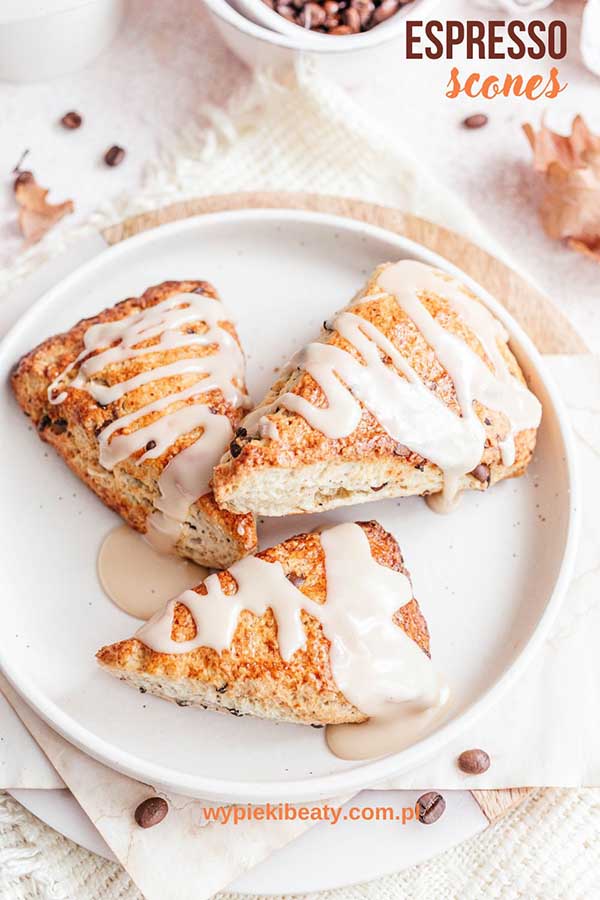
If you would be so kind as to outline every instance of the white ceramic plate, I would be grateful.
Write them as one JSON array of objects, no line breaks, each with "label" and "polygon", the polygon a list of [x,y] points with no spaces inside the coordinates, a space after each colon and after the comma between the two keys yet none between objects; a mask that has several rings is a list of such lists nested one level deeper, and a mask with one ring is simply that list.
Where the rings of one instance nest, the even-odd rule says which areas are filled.
[{"label": "white ceramic plate", "polygon": [[419,498],[373,503],[324,515],[261,520],[259,527],[263,546],[326,521],[376,518],[397,537],[413,577],[415,591],[431,628],[433,657],[453,687],[454,704],[448,720],[434,734],[397,755],[362,763],[342,762],[329,753],[321,730],[181,708],[133,691],[97,668],[93,656],[99,646],[131,636],[138,623],[112,605],[102,593],[96,577],[96,555],[102,538],[118,521],[38,438],[14,403],[6,378],[14,361],[42,338],[164,279],[201,278],[214,282],[237,321],[248,358],[249,385],[253,398],[260,398],[280,363],[317,332],[321,322],[348,301],[373,267],[384,260],[410,256],[454,270],[442,260],[405,239],[358,222],[306,212],[257,210],[204,216],[155,229],[116,246],[87,263],[48,292],[16,325],[0,349],[2,392],[0,396],[0,470],[3,474],[4,531],[0,545],[0,563],[5,583],[0,644],[0,663],[8,679],[47,722],[84,751],[130,776],[190,796],[254,801],[314,799],[342,795],[422,763],[484,710],[520,672],[547,631],[568,580],[574,544],[573,457],[565,416],[534,346],[500,306],[477,289],[510,330],[513,348],[545,409],[536,455],[526,477],[500,484],[486,494],[467,495],[455,516],[436,517]]},{"label": "white ceramic plate", "polygon": [[[396,821],[340,821],[336,827],[324,823],[318,824],[227,886],[228,891],[260,896],[268,895],[285,896],[345,887],[379,878],[425,861],[484,830],[490,824],[469,791],[449,791],[444,793],[447,805],[444,815],[432,829],[413,821],[404,825]],[[64,790],[10,790],[13,797],[40,819],[77,843],[111,861],[115,861],[114,855],[69,791]],[[421,791],[366,791],[351,800],[351,806],[392,807],[395,815],[400,815],[403,807],[414,806]]]}]

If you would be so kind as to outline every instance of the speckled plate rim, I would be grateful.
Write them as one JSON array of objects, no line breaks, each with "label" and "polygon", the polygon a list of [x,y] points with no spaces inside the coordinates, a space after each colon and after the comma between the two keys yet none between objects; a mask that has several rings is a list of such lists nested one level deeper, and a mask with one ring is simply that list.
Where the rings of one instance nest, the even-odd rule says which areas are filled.
[{"label": "speckled plate rim", "polygon": [[[578,480],[573,436],[567,414],[559,394],[533,342],[502,305],[465,273],[442,257],[411,240],[388,230],[349,218],[308,211],[283,209],[248,209],[200,215],[153,228],[112,247],[77,268],[40,298],[11,329],[0,344],[0,361],[8,354],[11,359],[11,347],[42,309],[74,281],[106,263],[107,254],[117,264],[132,250],[163,235],[171,237],[196,227],[200,221],[205,228],[224,221],[257,222],[292,221],[297,224],[318,223],[339,231],[349,231],[397,246],[400,251],[445,270],[461,279],[493,312],[520,346],[519,356],[529,370],[534,370],[546,389],[563,444],[569,489],[569,516],[560,568],[552,591],[534,630],[518,655],[497,681],[463,712],[427,737],[401,752],[331,775],[275,782],[233,780],[191,775],[143,760],[97,737],[64,712],[30,681],[26,672],[5,659],[0,636],[0,669],[18,692],[47,723],[73,744],[99,761],[137,780],[161,786],[187,796],[221,800],[242,800],[259,803],[275,799],[302,801],[322,799],[358,790],[409,770],[426,761],[491,708],[521,675],[548,633],[559,609],[572,575],[580,525]],[[549,412],[547,404],[544,413],[547,418]]]}]

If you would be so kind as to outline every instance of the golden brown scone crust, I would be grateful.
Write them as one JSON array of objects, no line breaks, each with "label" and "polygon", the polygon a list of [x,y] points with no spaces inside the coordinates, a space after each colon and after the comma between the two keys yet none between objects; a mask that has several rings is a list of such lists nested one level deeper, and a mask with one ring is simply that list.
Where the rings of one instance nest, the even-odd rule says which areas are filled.
[{"label": "golden brown scone crust", "polygon": [[[48,387],[82,352],[85,331],[93,325],[117,320],[154,305],[177,293],[196,291],[214,299],[219,298],[213,286],[203,281],[167,281],[145,291],[141,297],[127,299],[91,318],[82,320],[67,332],[50,337],[22,358],[13,371],[12,384],[18,402],[36,427],[41,438],[52,445],[75,473],[111,508],[136,530],[145,532],[148,515],[154,510],[153,501],[159,497],[158,479],[172,457],[195,441],[203,433],[201,428],[183,436],[161,457],[136,463],[143,450],[120,463],[110,473],[99,464],[98,434],[118,416],[137,410],[153,400],[190,386],[197,377],[193,374],[182,374],[146,384],[103,407],[87,391],[70,388],[61,404],[52,405],[48,400]],[[256,548],[255,522],[252,515],[238,515],[218,508],[212,493],[207,493],[192,506],[177,546],[177,552],[205,565],[225,567]],[[181,358],[210,355],[215,348],[193,346],[152,352],[158,338],[145,341],[148,354],[107,366],[97,377],[105,384],[112,385],[133,377],[151,366],[163,365]],[[234,432],[244,412],[227,403],[219,389],[169,406],[168,411],[201,398],[218,413],[229,416]],[[136,429],[150,422],[152,416],[144,416],[133,424]],[[222,325],[238,340],[233,324],[223,321]],[[192,326],[199,333],[206,331],[206,324],[200,321]]]},{"label": "golden brown scone crust", "polygon": [[[444,477],[437,466],[393,440],[365,406],[358,428],[346,438],[331,439],[310,425],[302,416],[281,407],[266,416],[276,429],[278,440],[253,436],[237,437],[214,471],[213,488],[219,505],[238,512],[251,510],[264,515],[319,511],[341,505],[393,497],[440,492]],[[392,342],[427,386],[453,411],[461,414],[456,391],[452,380],[421,333],[393,296],[383,292],[378,278],[389,263],[377,269],[352,303],[351,312],[373,324]],[[510,426],[504,414],[476,404],[476,413],[485,427],[486,441],[481,462],[489,468],[489,479],[465,476],[461,488],[483,490],[501,479],[522,475],[532,457],[536,436],[535,428],[520,432],[516,437],[516,458],[512,467],[502,464],[500,445]],[[447,330],[459,336],[493,369],[479,341],[442,295],[423,293],[420,298],[432,316]],[[285,392],[291,391],[316,406],[324,407],[326,400],[321,388],[307,371],[297,369],[276,381],[260,405],[270,404]],[[326,322],[318,340],[342,348],[360,360],[359,352],[336,331],[331,331]],[[507,344],[501,343],[500,348],[511,372],[524,383],[524,376]]]},{"label": "golden brown scone crust", "polygon": [[[278,650],[276,620],[270,608],[261,618],[246,610],[241,614],[231,647],[221,653],[204,647],[182,655],[158,653],[134,638],[102,648],[96,655],[100,665],[137,687],[186,705],[195,705],[227,711],[234,715],[251,714],[288,721],[315,725],[364,721],[366,717],[341,695],[332,677],[329,659],[329,643],[318,620],[304,611],[302,617],[307,637],[306,647],[297,651],[288,662],[283,661]],[[281,563],[285,573],[308,598],[322,605],[326,599],[326,578],[324,554],[318,532],[298,535],[256,555],[263,560]],[[380,564],[408,575],[396,540],[375,521],[359,523],[368,538],[373,558]],[[427,625],[416,600],[412,600],[397,611],[396,622],[428,655],[430,649]],[[175,608],[172,638],[178,641],[194,639],[196,632],[194,621],[186,607],[179,603]],[[218,574],[224,593],[235,594],[236,584],[232,575],[226,571]],[[194,590],[205,595],[206,589],[202,583]]]}]

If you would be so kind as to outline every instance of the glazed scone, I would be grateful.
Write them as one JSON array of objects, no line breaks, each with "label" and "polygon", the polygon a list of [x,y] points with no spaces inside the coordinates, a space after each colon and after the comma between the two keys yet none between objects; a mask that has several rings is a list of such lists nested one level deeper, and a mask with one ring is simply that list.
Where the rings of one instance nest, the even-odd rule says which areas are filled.
[{"label": "glazed scone", "polygon": [[[385,652],[372,621],[378,614],[377,601],[364,585],[376,583],[378,573],[389,580],[378,594],[388,602],[389,626],[399,643],[388,648],[396,658],[409,651],[427,670],[430,665],[428,628],[413,593],[397,541],[376,522],[342,524],[322,533],[301,534],[236,564],[231,571],[219,572],[173,601],[132,638],[100,649],[96,659],[105,670],[132,686],[185,706],[194,705],[238,715],[248,714],[285,721],[316,725],[365,721],[367,714],[347,697],[348,692],[364,706],[370,706],[366,694],[354,693],[335,669],[343,649],[331,657],[332,639],[347,637],[347,622],[335,618],[336,603],[353,614],[353,625],[364,614],[375,644],[368,645],[369,635],[362,641],[374,655]],[[372,689],[380,676],[380,691],[394,697],[394,666],[384,659],[380,675],[376,660],[349,657],[345,667]],[[331,567],[345,549],[363,573],[363,581],[349,573],[348,584],[359,596],[342,596]],[[297,625],[302,639],[294,641],[293,609],[299,610]],[[238,601],[241,607],[227,621],[227,606]],[[201,645],[189,649],[182,644],[196,639]],[[208,635],[212,646],[202,646],[203,635]],[[374,666],[366,679],[364,665]],[[193,614],[187,607],[201,605]],[[332,607],[331,618],[324,615]]]},{"label": "glazed scone", "polygon": [[126,299],[96,316],[79,322],[68,332],[51,337],[22,358],[11,375],[17,401],[36,427],[40,437],[53,446],[75,473],[110,507],[139,532],[149,532],[161,549],[168,550],[206,566],[224,567],[256,549],[256,533],[253,515],[220,510],[208,485],[211,470],[238,426],[247,405],[243,356],[234,326],[226,314],[212,285],[202,281],[168,281],[147,290],[141,297]]},{"label": "glazed scone", "polygon": [[508,345],[508,335],[500,323],[467,288],[450,275],[418,262],[408,260],[380,266],[347,308],[325,324],[317,341],[300,351],[276,382],[256,411],[247,417],[213,475],[213,487],[218,504],[233,512],[277,516],[301,512],[312,512],[389,497],[436,494],[448,508],[461,490],[484,490],[502,479],[522,475],[532,457],[542,407],[527,387],[519,366]]}]

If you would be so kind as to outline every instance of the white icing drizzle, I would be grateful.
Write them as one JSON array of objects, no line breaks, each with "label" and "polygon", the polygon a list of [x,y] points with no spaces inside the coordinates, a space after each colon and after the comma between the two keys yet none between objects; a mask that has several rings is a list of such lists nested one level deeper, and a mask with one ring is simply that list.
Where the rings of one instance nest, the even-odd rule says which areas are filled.
[{"label": "white icing drizzle", "polygon": [[[193,374],[197,376],[192,385],[149,403],[131,413],[120,416],[103,429],[99,436],[99,461],[108,471],[135,453],[147,448],[137,463],[160,457],[184,435],[202,426],[203,432],[195,442],[175,455],[163,470],[158,482],[161,497],[155,502],[156,510],[148,520],[148,537],[166,553],[174,548],[189,507],[207,490],[212,470],[234,433],[227,416],[212,413],[204,402],[189,403],[167,412],[168,408],[217,389],[233,407],[248,406],[248,398],[239,387],[244,380],[244,358],[236,340],[220,323],[230,320],[220,301],[195,293],[178,293],[155,305],[118,320],[89,326],[83,337],[84,348],[75,361],[68,366],[48,388],[48,398],[53,405],[63,402],[70,388],[85,390],[100,404],[107,405],[146,384],[177,376]],[[109,366],[145,355],[152,363],[152,355],[179,348],[209,347],[214,345],[215,351],[205,356],[180,359],[163,365],[156,365],[124,381],[108,386],[95,379]],[[208,327],[204,333],[187,332],[186,327],[202,321]],[[77,372],[65,389],[59,389],[71,371]],[[152,421],[142,427],[135,428],[136,423],[153,415]],[[138,345],[151,339],[158,339],[150,348]]]},{"label": "white icing drizzle", "polygon": [[[515,435],[522,430],[537,427],[541,417],[541,405],[535,396],[510,371],[497,343],[506,343],[508,335],[499,321],[452,276],[416,261],[403,260],[384,269],[379,277],[379,287],[393,296],[421,333],[453,381],[461,411],[459,416],[424,384],[405,358],[388,338],[371,323],[347,310],[334,317],[333,326],[360,354],[360,360],[341,348],[325,343],[310,343],[291,363],[309,372],[324,393],[327,405],[318,407],[294,393],[286,392],[272,404],[255,411],[245,421],[245,427],[257,426],[267,434],[265,417],[279,405],[299,414],[313,427],[332,439],[347,438],[359,424],[362,413],[360,400],[392,438],[439,466],[444,476],[443,500],[450,502],[456,496],[461,478],[480,464],[485,444],[485,430],[477,416],[473,405],[476,400],[488,408],[504,413],[510,422],[510,430],[500,447],[504,464],[510,467],[515,459]],[[493,372],[466,342],[440,325],[421,302],[422,294],[434,294],[442,297],[451,305],[480,342],[493,367]],[[383,362],[384,355],[390,359],[395,369]],[[358,297],[357,303],[371,300],[367,297]]]},{"label": "white icing drizzle", "polygon": [[[295,652],[306,646],[306,636],[301,619],[301,609],[319,620],[331,644],[330,655],[331,670],[337,686],[347,699],[369,717],[387,713],[393,703],[397,713],[402,711],[396,704],[417,703],[422,707],[432,707],[445,702],[446,695],[430,659],[392,619],[396,611],[412,599],[411,584],[404,574],[380,565],[372,557],[368,539],[360,526],[353,523],[344,523],[322,532],[321,541],[325,556],[327,591],[325,604],[319,604],[309,599],[287,579],[279,562],[270,563],[252,556],[237,562],[229,570],[237,583],[237,592],[230,596],[223,593],[217,573],[205,579],[206,595],[187,590],[167,604],[166,608],[138,630],[136,638],[157,652],[173,654],[187,653],[199,647],[208,647],[221,652],[231,645],[241,610],[249,610],[259,616],[271,607],[277,622],[279,650],[283,659],[288,662]],[[193,616],[197,631],[195,638],[184,642],[174,641],[171,636],[174,609],[177,603],[183,603]]]}]

